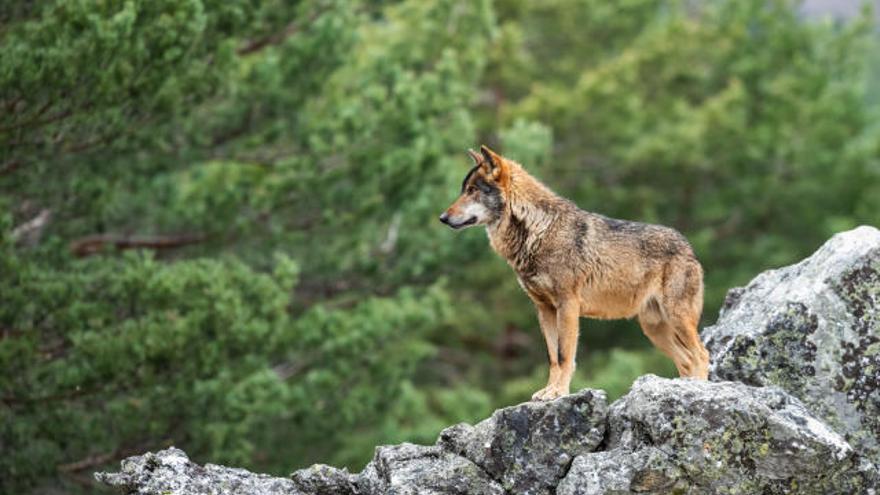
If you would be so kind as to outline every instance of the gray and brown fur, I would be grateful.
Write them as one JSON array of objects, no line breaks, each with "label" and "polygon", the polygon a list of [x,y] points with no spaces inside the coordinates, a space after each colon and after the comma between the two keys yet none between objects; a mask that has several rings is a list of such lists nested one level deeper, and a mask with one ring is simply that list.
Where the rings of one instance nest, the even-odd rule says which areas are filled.
[{"label": "gray and brown fur", "polygon": [[507,260],[516,273],[520,284],[536,307],[540,325],[548,350],[550,368],[547,386],[533,395],[534,400],[548,400],[567,394],[574,370],[580,317],[615,319],[637,317],[644,332],[651,342],[674,361],[680,375],[706,379],[709,357],[697,333],[703,301],[703,271],[689,243],[679,232],[668,227],[614,219],[581,210],[573,203],[557,195],[518,165],[483,146],[480,153],[469,152],[476,163],[463,182],[460,196],[440,217],[441,221],[456,229],[474,225],[485,225],[492,248]]}]

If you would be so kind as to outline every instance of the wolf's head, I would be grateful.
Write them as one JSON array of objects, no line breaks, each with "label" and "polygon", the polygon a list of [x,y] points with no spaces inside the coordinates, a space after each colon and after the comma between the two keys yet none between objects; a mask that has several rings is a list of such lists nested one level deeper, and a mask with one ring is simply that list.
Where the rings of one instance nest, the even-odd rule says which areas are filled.
[{"label": "wolf's head", "polygon": [[483,225],[492,223],[501,218],[504,209],[509,181],[510,169],[504,158],[494,152],[485,146],[481,146],[480,154],[469,149],[469,153],[475,164],[465,177],[462,184],[460,195],[452,205],[439,217],[440,221],[455,229],[476,225]]}]

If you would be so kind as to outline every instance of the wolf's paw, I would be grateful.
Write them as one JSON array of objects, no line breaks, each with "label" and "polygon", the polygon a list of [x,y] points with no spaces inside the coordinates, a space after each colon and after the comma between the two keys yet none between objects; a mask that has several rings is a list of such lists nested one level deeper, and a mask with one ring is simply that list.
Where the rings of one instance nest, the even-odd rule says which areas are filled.
[{"label": "wolf's paw", "polygon": [[543,397],[546,391],[547,391],[549,387],[545,387],[537,391],[531,396],[531,400],[534,401],[540,401],[544,400]]},{"label": "wolf's paw", "polygon": [[532,401],[550,401],[568,394],[567,390],[565,390],[561,387],[553,386],[548,386],[536,392],[532,396]]}]

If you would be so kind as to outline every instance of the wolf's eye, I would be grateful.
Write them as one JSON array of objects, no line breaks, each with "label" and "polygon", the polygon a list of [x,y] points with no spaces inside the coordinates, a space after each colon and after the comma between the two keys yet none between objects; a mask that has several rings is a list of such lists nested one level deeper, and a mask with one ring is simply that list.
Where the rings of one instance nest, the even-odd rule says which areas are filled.
[{"label": "wolf's eye", "polygon": [[466,191],[468,194],[472,194],[476,192],[476,188],[472,185],[470,186],[468,186]]}]

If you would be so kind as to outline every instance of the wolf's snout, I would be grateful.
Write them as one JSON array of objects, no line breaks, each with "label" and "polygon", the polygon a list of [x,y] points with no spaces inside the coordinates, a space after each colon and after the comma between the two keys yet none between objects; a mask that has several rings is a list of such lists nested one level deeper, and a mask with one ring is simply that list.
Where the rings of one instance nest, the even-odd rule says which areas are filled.
[{"label": "wolf's snout", "polygon": [[443,212],[439,217],[439,220],[443,223],[449,225],[449,216],[447,212]]}]

